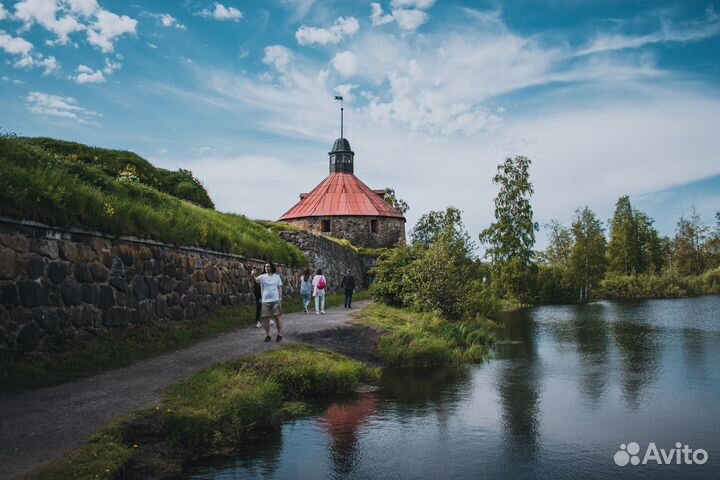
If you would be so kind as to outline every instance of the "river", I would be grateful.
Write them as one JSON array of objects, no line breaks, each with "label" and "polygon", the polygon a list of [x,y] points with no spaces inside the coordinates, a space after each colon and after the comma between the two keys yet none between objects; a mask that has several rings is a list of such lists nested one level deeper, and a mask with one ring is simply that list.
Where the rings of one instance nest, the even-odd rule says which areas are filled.
[{"label": "river", "polygon": [[251,443],[250,448],[234,457],[207,459],[186,469],[185,478],[200,479],[459,479],[497,478],[520,479],[605,479],[720,478],[720,296],[708,296],[688,299],[597,302],[579,306],[544,306],[505,314],[502,319],[507,326],[491,360],[483,364],[447,369],[386,371],[378,390],[318,407],[317,416],[285,423],[278,433]]}]

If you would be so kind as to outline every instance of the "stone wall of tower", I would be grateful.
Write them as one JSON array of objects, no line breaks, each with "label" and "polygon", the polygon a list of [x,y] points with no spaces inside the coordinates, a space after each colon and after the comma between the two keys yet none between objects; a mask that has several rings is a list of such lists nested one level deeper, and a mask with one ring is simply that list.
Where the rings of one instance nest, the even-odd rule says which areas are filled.
[{"label": "stone wall of tower", "polygon": [[[370,248],[389,248],[394,246],[400,241],[405,241],[405,220],[401,218],[364,216],[329,216],[325,217],[307,217],[285,221],[309,231],[347,240],[357,247]],[[323,231],[323,221],[329,221],[330,231]],[[376,231],[372,231],[373,221],[375,221]]]}]

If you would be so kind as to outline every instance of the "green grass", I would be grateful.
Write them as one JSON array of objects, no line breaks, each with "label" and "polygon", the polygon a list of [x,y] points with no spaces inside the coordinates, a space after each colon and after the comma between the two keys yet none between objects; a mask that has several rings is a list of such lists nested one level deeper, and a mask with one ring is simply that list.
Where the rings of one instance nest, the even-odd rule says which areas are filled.
[{"label": "green grass", "polygon": [[30,140],[0,135],[0,215],[21,219],[38,221],[60,227],[96,230],[109,234],[134,236],[184,246],[194,246],[299,266],[307,265],[307,260],[302,252],[259,223],[238,215],[221,213],[208,208],[203,208],[159,190],[155,187],[138,181],[124,181],[108,174],[101,166],[79,160],[74,154],[67,155],[51,152]]},{"label": "green grass", "polygon": [[495,331],[500,327],[490,320],[480,319],[470,322],[455,322],[447,321],[437,314],[416,312],[409,310],[391,307],[374,303],[356,315],[366,324],[387,332],[379,339],[377,353],[387,365],[403,367],[421,367],[483,361],[487,356],[487,345],[495,341]]},{"label": "green grass", "polygon": [[[0,363],[0,390],[14,390],[43,387],[93,375],[110,369],[126,366],[144,359],[191,346],[201,341],[254,323],[255,307],[239,306],[224,308],[213,314],[193,322],[181,323],[158,323],[115,332],[115,336],[78,343],[65,352],[44,354],[35,358],[10,360]],[[301,298],[295,297],[284,302],[283,308],[286,313],[303,311]],[[344,296],[340,294],[327,295],[326,302],[327,306],[339,306],[344,302]],[[367,291],[361,291],[353,298],[360,300],[368,297]]]},{"label": "green grass", "polygon": [[251,357],[212,366],[166,389],[161,405],[138,412],[128,419],[110,426],[91,438],[86,445],[35,475],[36,479],[86,479],[123,477],[126,472],[142,464],[144,475],[153,476],[153,470],[178,469],[182,460],[236,449],[250,433],[276,426],[281,419],[302,414],[307,411],[300,401],[330,394],[345,394],[355,391],[360,384],[378,380],[378,371],[335,353],[302,345],[293,345]]}]

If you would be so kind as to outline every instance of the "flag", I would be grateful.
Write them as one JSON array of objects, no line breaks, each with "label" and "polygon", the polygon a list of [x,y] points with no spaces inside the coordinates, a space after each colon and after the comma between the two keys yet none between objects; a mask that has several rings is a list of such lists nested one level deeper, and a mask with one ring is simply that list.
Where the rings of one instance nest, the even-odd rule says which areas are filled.
[{"label": "flag", "polygon": [[342,102],[343,98],[342,96],[341,96],[335,96],[335,100],[341,100]]}]

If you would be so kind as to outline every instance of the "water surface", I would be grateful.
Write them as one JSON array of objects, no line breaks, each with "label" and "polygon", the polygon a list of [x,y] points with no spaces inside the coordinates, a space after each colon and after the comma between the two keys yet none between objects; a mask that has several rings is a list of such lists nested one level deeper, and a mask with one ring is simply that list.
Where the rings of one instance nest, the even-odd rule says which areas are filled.
[{"label": "water surface", "polygon": [[[187,470],[185,478],[202,479],[342,479],[509,478],[515,479],[720,478],[720,296],[688,299],[617,302],[601,302],[579,306],[544,306],[504,315],[506,342],[497,346],[494,359],[484,364],[451,369],[387,371],[378,391],[365,393],[322,407],[317,417],[286,423],[279,432],[256,442],[236,457],[207,459]],[[650,441],[668,451],[678,442],[708,451],[709,459],[704,465],[616,465],[612,459],[623,443],[638,442],[641,460]]]}]

